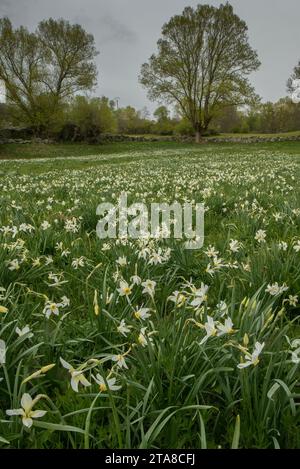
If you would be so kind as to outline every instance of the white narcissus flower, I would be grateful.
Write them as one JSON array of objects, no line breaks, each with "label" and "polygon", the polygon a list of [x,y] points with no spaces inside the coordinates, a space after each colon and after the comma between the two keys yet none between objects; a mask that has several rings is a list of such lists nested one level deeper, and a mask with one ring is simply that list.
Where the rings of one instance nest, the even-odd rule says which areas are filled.
[{"label": "white narcissus flower", "polygon": [[200,289],[196,289],[194,292],[195,296],[194,300],[190,303],[191,305],[192,306],[197,308],[201,306],[203,302],[207,301],[207,292],[209,288],[208,286],[201,283],[201,285]]},{"label": "white narcissus flower", "polygon": [[20,269],[20,264],[18,259],[14,259],[10,261],[9,261],[8,265],[9,265],[8,269],[11,271],[16,271]]},{"label": "white narcissus flower", "polygon": [[210,263],[209,263],[206,268],[205,272],[212,276],[214,275],[214,271],[215,272]]},{"label": "white narcissus flower", "polygon": [[300,362],[300,339],[294,339],[290,345],[292,350],[290,351],[291,355],[291,359],[294,364],[298,365]]},{"label": "white narcissus flower", "polygon": [[53,263],[53,257],[50,255],[46,256],[45,257],[45,265],[47,266]]},{"label": "white narcissus flower", "polygon": [[146,320],[147,319],[152,316],[149,313],[150,309],[149,308],[145,308],[141,307],[141,308],[136,307],[138,308],[134,311],[134,315],[136,319]]},{"label": "white narcissus flower", "polygon": [[65,296],[63,297],[62,298],[62,302],[58,303],[52,302],[48,300],[46,302],[43,312],[45,315],[48,320],[52,314],[56,316],[60,315],[59,314],[59,310],[60,308],[64,308],[70,304],[70,300]]},{"label": "white narcissus flower", "polygon": [[187,298],[186,297],[184,294],[178,291],[174,291],[171,296],[167,299],[173,302],[174,302],[177,307],[181,307],[186,301]]},{"label": "white narcissus flower", "polygon": [[48,412],[41,410],[32,410],[33,406],[44,396],[40,395],[36,396],[33,400],[28,393],[24,393],[21,399],[21,404],[22,408],[16,409],[10,409],[5,411],[8,416],[21,416],[24,427],[30,428],[33,423],[33,419],[42,417]]},{"label": "white narcissus flower", "polygon": [[142,347],[146,347],[149,343],[153,343],[153,340],[151,336],[149,336],[153,333],[147,334],[146,332],[147,328],[145,327],[143,328],[141,328],[140,333],[138,337],[138,342]]},{"label": "white narcissus flower", "polygon": [[242,269],[243,267],[244,271],[248,272],[251,272],[251,265],[248,263],[242,263]]},{"label": "white narcissus flower", "polygon": [[143,347],[145,347],[147,344],[147,340],[145,334],[146,328],[142,328],[140,333],[138,337],[138,343]]},{"label": "white narcissus flower", "polygon": [[120,256],[122,257],[119,257],[116,261],[117,264],[121,266],[126,266],[127,264],[127,258],[124,256]]},{"label": "white narcissus flower", "polygon": [[116,378],[106,378],[106,380],[99,374],[97,374],[96,377],[94,377],[95,382],[98,384],[101,392],[105,392],[109,389],[111,391],[116,391],[120,390],[122,386],[116,385]]},{"label": "white narcissus flower", "polygon": [[269,284],[266,289],[265,291],[271,295],[272,296],[278,296],[280,295],[289,289],[285,284],[281,286],[277,282],[271,285]]},{"label": "white narcissus flower", "polygon": [[78,392],[78,387],[79,383],[83,385],[85,387],[91,386],[91,383],[85,378],[84,373],[84,369],[74,369],[73,366],[60,357],[60,361],[63,367],[68,370],[71,376],[71,385],[72,389],[76,392]]},{"label": "white narcissus flower", "polygon": [[125,281],[121,280],[120,283],[119,288],[116,290],[118,291],[120,296],[124,296],[128,297],[132,292],[132,286],[128,286],[130,285]]},{"label": "white narcissus flower", "polygon": [[245,362],[241,363],[236,366],[240,369],[243,369],[253,365],[253,366],[257,366],[259,362],[259,357],[265,345],[265,343],[262,344],[258,342],[255,343],[255,348],[252,354],[248,353],[250,352],[245,352]]},{"label": "white narcissus flower", "polygon": [[36,257],[38,258],[32,259],[32,267],[37,267],[41,266],[41,259],[40,257]]},{"label": "white narcissus flower", "polygon": [[132,284],[136,285],[140,285],[142,281],[142,279],[136,274],[134,275],[133,275],[130,279],[132,283]]},{"label": "white narcissus flower", "polygon": [[278,248],[283,251],[286,252],[288,248],[288,243],[284,241],[282,241],[278,243]]},{"label": "white narcissus flower", "polygon": [[158,252],[152,252],[151,256],[149,260],[149,265],[157,265],[162,263],[164,259],[163,260],[162,251],[163,250],[159,249]]},{"label": "white narcissus flower", "polygon": [[264,230],[258,230],[256,233],[255,237],[256,238],[254,239],[258,241],[258,243],[264,243],[266,240],[266,231]]},{"label": "white narcissus flower", "polygon": [[80,267],[84,267],[85,265],[85,259],[82,255],[80,258],[77,258],[73,259],[72,264],[71,262],[72,267],[76,270]]},{"label": "white narcissus flower", "polygon": [[0,300],[3,300],[5,298],[5,294],[6,290],[4,287],[0,287]]},{"label": "white narcissus flower", "polygon": [[241,247],[241,243],[237,240],[231,240],[230,244],[229,242],[229,247],[230,251],[234,253],[238,253]]},{"label": "white narcissus flower", "polygon": [[291,351],[291,359],[293,363],[298,365],[300,362],[300,346],[299,348],[293,351]]},{"label": "white narcissus flower", "polygon": [[130,331],[131,326],[127,326],[124,319],[122,319],[119,326],[117,328],[118,332],[124,336],[126,337],[127,335]]},{"label": "white narcissus flower", "polygon": [[296,253],[300,252],[300,241],[299,239],[293,247],[293,249],[294,249]]},{"label": "white narcissus flower", "polygon": [[149,296],[154,296],[156,284],[156,282],[152,280],[149,280],[149,279],[144,282],[142,282],[142,285],[144,288],[142,292],[143,293],[151,295]]},{"label": "white narcissus flower", "polygon": [[44,313],[47,319],[49,319],[52,314],[56,316],[60,315],[59,314],[59,307],[63,305],[59,303],[58,304],[53,302],[47,301],[43,311],[43,315]]},{"label": "white narcissus flower", "polygon": [[65,307],[70,306],[70,299],[64,295],[61,299],[61,302],[64,308]]},{"label": "white narcissus flower", "polygon": [[221,300],[223,301],[220,301],[217,305],[217,309],[218,311],[221,315],[221,317],[225,316],[228,310],[228,307],[225,301]]},{"label": "white narcissus flower", "polygon": [[226,318],[224,325],[219,323],[217,326],[218,331],[217,335],[220,336],[227,334],[232,334],[235,332],[233,328],[233,323],[231,319],[232,318]]},{"label": "white narcissus flower", "polygon": [[45,231],[51,227],[51,224],[47,221],[43,221],[41,225],[41,229],[44,231]]},{"label": "white narcissus flower", "polygon": [[201,340],[200,345],[202,345],[207,341],[209,337],[213,337],[217,335],[217,331],[216,326],[212,317],[208,316],[207,317],[207,321],[204,325],[205,331],[206,329],[206,336]]},{"label": "white narcissus flower", "polygon": [[112,357],[112,361],[116,362],[116,363],[119,368],[123,368],[128,369],[128,367],[125,360],[125,355],[119,354],[117,355],[113,355]]},{"label": "white narcissus flower", "polygon": [[34,335],[31,331],[30,327],[27,325],[21,329],[18,327],[17,326],[15,330],[19,337],[25,336],[24,335],[28,334],[28,338],[34,337],[32,336]]},{"label": "white narcissus flower", "polygon": [[290,295],[289,296],[288,302],[290,306],[296,307],[299,301],[299,299],[297,295],[296,296]]},{"label": "white narcissus flower", "polygon": [[213,258],[218,256],[219,252],[220,251],[218,251],[214,248],[216,247],[210,246],[209,247],[205,253],[207,256]]}]

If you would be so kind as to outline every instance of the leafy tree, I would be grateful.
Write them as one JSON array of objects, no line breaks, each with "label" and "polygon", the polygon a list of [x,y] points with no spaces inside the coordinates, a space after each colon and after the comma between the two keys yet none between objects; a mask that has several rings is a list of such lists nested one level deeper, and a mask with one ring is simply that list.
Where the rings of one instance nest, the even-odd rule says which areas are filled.
[{"label": "leafy tree", "polygon": [[9,18],[1,18],[0,23],[0,78],[4,80],[7,89],[8,99],[19,111],[20,119],[27,123],[37,130],[45,129],[57,120],[57,116],[61,111],[61,106],[64,101],[78,92],[92,89],[96,82],[97,73],[94,59],[97,53],[95,48],[93,36],[85,32],[79,24],[71,25],[68,21],[51,19],[40,22],[35,33],[30,33],[24,26],[14,30]]},{"label": "leafy tree", "polygon": [[149,61],[142,66],[140,78],[141,83],[148,89],[149,98],[153,100],[163,100],[170,103],[177,103],[181,109],[182,115],[190,121],[196,134],[196,140],[200,141],[202,133],[207,129],[214,116],[224,107],[248,103],[256,97],[253,89],[248,80],[247,76],[258,68],[260,64],[256,52],[249,46],[246,23],[234,14],[232,6],[227,3],[217,8],[207,5],[200,5],[194,9],[190,7],[184,9],[183,14],[172,17],[162,28],[162,37],[158,42],[158,52],[150,57]]},{"label": "leafy tree", "polygon": [[293,82],[295,80],[300,79],[300,59],[297,66],[295,66],[295,67],[292,74],[287,83],[287,90],[290,92],[294,91]]},{"label": "leafy tree", "polygon": [[155,110],[154,115],[157,121],[154,127],[154,132],[159,134],[162,135],[170,135],[174,133],[175,127],[175,126],[178,122],[170,118],[170,114],[168,108],[165,106],[160,106]]},{"label": "leafy tree", "polygon": [[164,123],[169,120],[169,111],[167,107],[165,106],[159,106],[154,112],[154,116],[157,120],[160,123]]},{"label": "leafy tree", "polygon": [[293,73],[289,79],[287,83],[287,89],[293,101],[293,103],[298,107],[297,111],[299,111],[300,105],[300,60],[297,65],[294,69]]},{"label": "leafy tree", "polygon": [[152,126],[152,122],[148,119],[149,113],[145,108],[138,112],[133,106],[128,106],[125,108],[119,108],[116,113],[118,132],[126,134],[139,134],[150,133]]},{"label": "leafy tree", "polygon": [[95,140],[101,133],[110,132],[114,132],[116,129],[116,120],[112,109],[110,106],[108,98],[104,97],[100,98],[88,98],[84,96],[76,96],[70,104],[67,119],[68,124],[74,125],[75,134],[70,137],[76,140]]},{"label": "leafy tree", "polygon": [[230,133],[234,132],[241,127],[241,123],[242,119],[240,114],[235,106],[231,106],[224,109],[212,121],[212,125],[219,131],[223,133]]}]

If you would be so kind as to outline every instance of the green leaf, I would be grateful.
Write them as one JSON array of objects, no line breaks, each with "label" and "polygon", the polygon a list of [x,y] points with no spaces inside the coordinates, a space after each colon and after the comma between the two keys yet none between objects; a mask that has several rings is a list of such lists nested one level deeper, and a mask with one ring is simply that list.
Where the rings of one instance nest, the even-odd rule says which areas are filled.
[{"label": "green leaf", "polygon": [[35,427],[43,428],[48,430],[55,431],[59,431],[74,432],[78,433],[85,434],[85,431],[81,428],[68,425],[49,423],[51,422],[39,422],[35,421],[34,424]]},{"label": "green leaf", "polygon": [[275,383],[270,389],[268,393],[267,392],[267,397],[272,400],[273,400],[272,398],[273,396],[277,391],[280,387],[281,386],[277,383]]}]

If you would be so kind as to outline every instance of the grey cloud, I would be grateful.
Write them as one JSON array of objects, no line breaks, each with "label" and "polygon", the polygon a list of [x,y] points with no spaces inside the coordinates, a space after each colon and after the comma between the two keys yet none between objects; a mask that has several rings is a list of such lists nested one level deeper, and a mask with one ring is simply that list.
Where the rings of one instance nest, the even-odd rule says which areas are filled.
[{"label": "grey cloud", "polygon": [[128,45],[137,41],[137,35],[134,31],[111,16],[107,15],[99,20],[99,38],[104,45],[110,42],[126,42]]}]

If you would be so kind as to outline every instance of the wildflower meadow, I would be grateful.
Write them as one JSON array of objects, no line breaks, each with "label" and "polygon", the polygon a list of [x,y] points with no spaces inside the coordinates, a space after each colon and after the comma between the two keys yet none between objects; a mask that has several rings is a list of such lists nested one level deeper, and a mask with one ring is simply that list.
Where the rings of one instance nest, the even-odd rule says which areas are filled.
[{"label": "wildflower meadow", "polygon": [[[0,244],[0,444],[2,448],[145,448],[224,448],[296,448],[300,446],[299,379],[300,353],[299,301],[300,289],[300,155],[271,145],[267,148],[213,145],[159,148],[64,158],[0,160],[1,181]],[[204,244],[201,249],[187,250],[183,241],[163,234],[164,225],[155,237],[102,239],[97,236],[97,206],[105,201],[114,204],[124,191],[131,203],[140,202],[150,206],[151,202],[204,204],[205,214]]]}]

